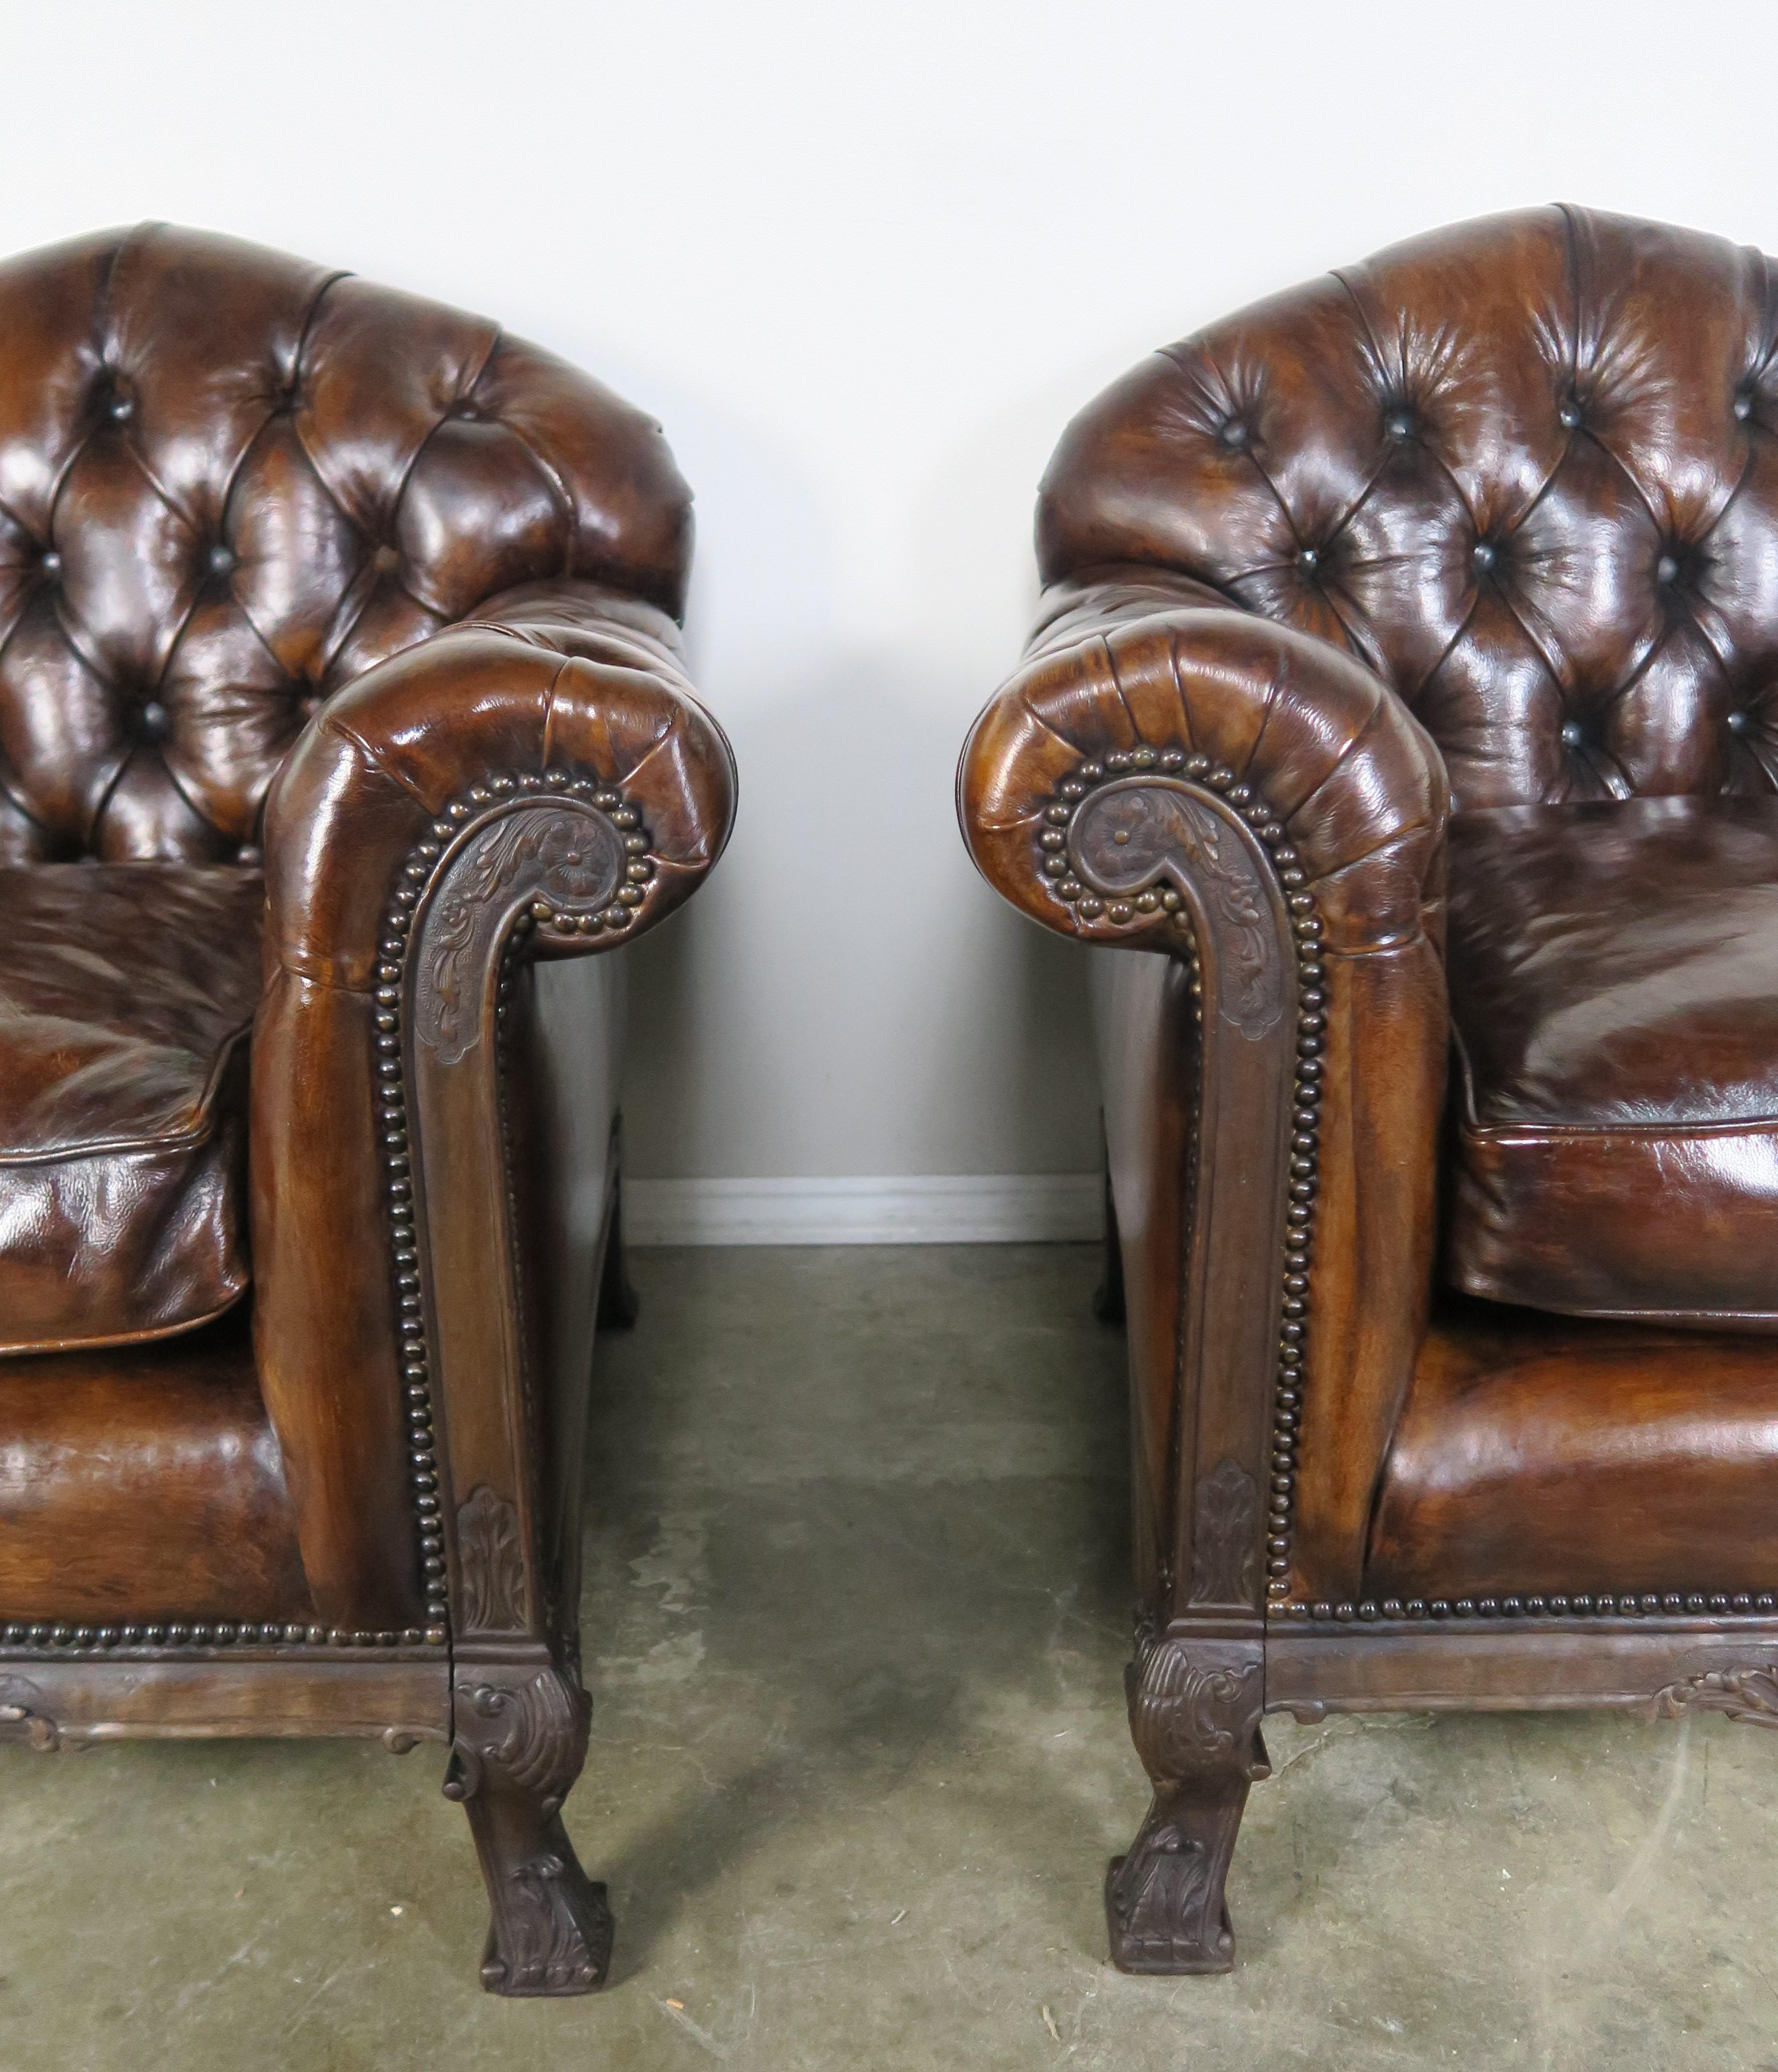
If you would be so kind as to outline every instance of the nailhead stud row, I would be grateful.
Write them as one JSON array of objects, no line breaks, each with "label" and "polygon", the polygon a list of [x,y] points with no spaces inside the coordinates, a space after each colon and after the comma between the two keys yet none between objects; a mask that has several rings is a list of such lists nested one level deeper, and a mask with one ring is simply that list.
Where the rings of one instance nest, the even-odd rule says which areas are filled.
[{"label": "nailhead stud row", "polygon": [[[1297,1014],[1282,1293],[1266,1540],[1268,1610],[1282,1610],[1289,1597],[1293,1506],[1310,1304],[1310,1276],[1318,1170],[1327,997],[1321,919],[1299,853],[1271,806],[1231,769],[1202,754],[1142,746],[1083,762],[1057,785],[1039,836],[1041,868],[1057,896],[1083,919],[1127,926],[1164,910],[1188,935],[1192,924],[1182,897],[1173,887],[1144,891],[1132,900],[1102,900],[1074,876],[1066,855],[1069,825],[1092,789],[1102,782],[1145,774],[1183,779],[1215,793],[1248,825],[1270,855],[1290,919],[1298,968]],[[1194,945],[1189,954],[1195,1016],[1201,1022],[1203,989],[1201,967]]]},{"label": "nailhead stud row", "polygon": [[409,1478],[416,1506],[426,1624],[398,1630],[359,1630],[310,1623],[190,1619],[96,1625],[57,1621],[0,1622],[0,1648],[75,1655],[142,1648],[159,1653],[230,1646],[354,1648],[442,1647],[448,1638],[448,1593],[427,1351],[421,1295],[400,1033],[400,1013],[413,919],[450,845],[478,819],[522,796],[573,800],[604,812],[621,833],[626,857],[624,878],[610,906],[591,915],[558,913],[545,900],[535,901],[503,948],[499,1004],[503,1015],[527,937],[540,929],[562,937],[628,929],[654,874],[639,810],[618,790],[564,769],[539,775],[496,773],[448,804],[406,857],[384,920],[375,993],[376,1070],[408,1429]]},{"label": "nailhead stud row", "polygon": [[1291,1601],[1279,1608],[1289,1618],[1326,1622],[1384,1622],[1484,1618],[1604,1618],[1719,1616],[1771,1617],[1778,1609],[1778,1597],[1770,1593],[1649,1593],[1513,1594],[1472,1598],[1320,1602]]},{"label": "nailhead stud row", "polygon": [[400,1020],[413,919],[452,846],[479,820],[522,799],[531,804],[559,799],[589,805],[607,816],[620,833],[626,858],[624,877],[610,905],[593,914],[563,914],[540,898],[519,919],[503,952],[497,1005],[503,1019],[524,940],[535,930],[564,937],[628,929],[653,873],[639,810],[616,789],[565,769],[541,774],[495,772],[452,801],[416,844],[401,873],[385,919],[375,998],[380,1113],[403,1386],[407,1413],[409,1468],[419,1528],[419,1556],[425,1599],[426,1641],[443,1643],[448,1630],[448,1583],[414,1207]]},{"label": "nailhead stud row", "polygon": [[184,1620],[96,1626],[57,1622],[8,1622],[0,1627],[0,1645],[78,1654],[133,1649],[205,1648],[235,1645],[244,1646],[289,1646],[388,1648],[421,1646],[430,1638],[420,1628],[368,1632],[298,1623]]},{"label": "nailhead stud row", "polygon": [[[1291,1619],[1343,1623],[1534,1618],[1771,1617],[1778,1611],[1778,1593],[1762,1592],[1525,1593],[1476,1597],[1312,1602],[1291,1600],[1289,1579],[1297,1452],[1308,1328],[1314,1208],[1317,1189],[1327,992],[1321,922],[1299,856],[1269,806],[1229,769],[1198,754],[1142,747],[1083,762],[1057,786],[1040,835],[1041,867],[1057,894],[1083,919],[1126,926],[1164,909],[1185,931],[1191,926],[1180,894],[1170,888],[1127,900],[1103,901],[1073,876],[1066,853],[1068,829],[1082,802],[1098,783],[1144,773],[1185,778],[1222,796],[1270,851],[1290,916],[1300,974],[1283,1295],[1268,1501],[1267,1558],[1268,1615]],[[1202,983],[1194,945],[1189,952],[1195,1012],[1201,1020]]]}]

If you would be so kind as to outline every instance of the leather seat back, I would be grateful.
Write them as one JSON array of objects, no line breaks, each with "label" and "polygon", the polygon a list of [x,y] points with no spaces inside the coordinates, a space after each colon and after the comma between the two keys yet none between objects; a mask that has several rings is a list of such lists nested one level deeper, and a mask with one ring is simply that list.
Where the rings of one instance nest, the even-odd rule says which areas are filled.
[{"label": "leather seat back", "polygon": [[487,322],[226,238],[150,224],[85,238],[0,264],[0,863],[76,859],[253,860],[262,798],[281,760],[318,703],[363,670],[515,586],[564,575],[613,582],[677,612],[690,550],[689,496],[655,425],[586,376]]},{"label": "leather seat back", "polygon": [[1706,235],[1563,207],[1498,216],[1439,231],[1262,303],[1151,358],[1074,420],[1046,475],[1038,515],[1039,557],[1046,582],[1108,563],[1160,563],[1212,586],[1233,602],[1348,648],[1398,689],[1443,750],[1459,808],[1604,797],[1772,791],[1778,761],[1778,294],[1765,257]]}]

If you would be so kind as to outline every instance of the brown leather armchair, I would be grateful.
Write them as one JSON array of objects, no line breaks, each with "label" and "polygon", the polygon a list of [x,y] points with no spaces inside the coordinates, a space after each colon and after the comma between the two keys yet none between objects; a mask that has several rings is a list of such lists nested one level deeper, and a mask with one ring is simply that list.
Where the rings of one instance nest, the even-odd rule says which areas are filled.
[{"label": "brown leather armchair", "polygon": [[1130,1716],[1155,1799],[1106,1889],[1114,1959],[1130,1971],[1215,1971],[1233,1961],[1223,1883],[1250,1780],[1266,1774],[1263,1712],[1608,1705],[1672,1716],[1698,1707],[1778,1725],[1778,282],[1765,257],[1698,233],[1554,208],[1447,228],[1259,306],[1149,360],[1074,421],[1042,485],[1037,532],[1046,598],[1025,662],[975,725],[959,773],[964,837],[991,883],[1045,926],[1125,955],[1095,960],[1113,1228],[1109,1301],[1127,1314],[1134,1403],[1139,1611]]},{"label": "brown leather armchair", "polygon": [[483,321],[239,243],[157,225],[82,240],[0,265],[0,1730],[44,1747],[96,1736],[345,1733],[450,1745],[446,1794],[466,1803],[494,1909],[482,1981],[504,1993],[582,1992],[603,1978],[611,1924],[558,1818],[588,1743],[577,1638],[580,1452],[593,1324],[626,1313],[617,1228],[621,947],[690,895],[723,847],[734,801],[728,744],[689,689],[677,627],[691,549],[689,498],[656,426],[582,375]]}]

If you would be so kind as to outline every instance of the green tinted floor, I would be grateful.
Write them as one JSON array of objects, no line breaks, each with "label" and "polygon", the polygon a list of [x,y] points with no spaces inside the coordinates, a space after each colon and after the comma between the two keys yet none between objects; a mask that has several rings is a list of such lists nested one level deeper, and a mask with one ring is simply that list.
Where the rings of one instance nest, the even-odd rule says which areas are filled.
[{"label": "green tinted floor", "polygon": [[597,1381],[584,1636],[596,1707],[592,1756],[567,1815],[589,1869],[610,1881],[619,1929],[612,1986],[582,2002],[499,2002],[474,1983],[486,1914],[463,1815],[439,1797],[440,1751],[394,1758],[373,1745],[130,1745],[54,1756],[0,1749],[0,2067],[163,2068],[746,2068],[1117,2066],[1123,2072],[1429,2066],[1778,2068],[1778,1741],[1713,1717],[1661,1728],[1602,1717],[1397,1719],[1267,1729],[1276,1775],[1254,1789],[1230,1889],[1241,1959],[1226,1979],[1133,1981],[1105,1965],[1099,1889],[1104,1859],[1131,1836],[1146,1800],[1119,1700],[1128,1625],[1121,1340],[1092,1321],[1084,1247],[643,1253],[634,1261],[643,1321],[606,1345]]}]

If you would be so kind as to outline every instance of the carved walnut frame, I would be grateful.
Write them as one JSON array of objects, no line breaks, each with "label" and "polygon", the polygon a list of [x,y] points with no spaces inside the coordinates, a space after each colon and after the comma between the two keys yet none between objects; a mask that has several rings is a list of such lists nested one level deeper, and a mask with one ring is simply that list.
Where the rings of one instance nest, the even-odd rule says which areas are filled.
[{"label": "carved walnut frame", "polygon": [[[375,1734],[397,1753],[429,1741],[450,1746],[445,1794],[466,1805],[493,1913],[481,1971],[487,1989],[513,1996],[581,1993],[604,1982],[613,1933],[603,1888],[586,1879],[562,1826],[560,1808],[585,1760],[590,1707],[579,1672],[580,1465],[585,1386],[559,1434],[557,1527],[546,1544],[540,1411],[522,1342],[524,1293],[511,1186],[506,1120],[503,1024],[519,962],[614,948],[648,921],[655,881],[639,808],[595,775],[560,769],[540,775],[495,773],[449,805],[405,859],[384,919],[375,1041],[388,1223],[425,1625],[400,1634],[201,1622],[102,1628],[51,1624],[0,1628],[0,1736],[42,1749],[125,1736]],[[614,1134],[606,1168],[600,1322],[628,1320],[618,1227],[618,1145]]]},{"label": "carved walnut frame", "polygon": [[[1040,826],[1038,867],[1090,940],[1169,952],[1191,968],[1199,1021],[1196,1128],[1186,1174],[1176,1386],[1164,1460],[1138,1459],[1138,1628],[1127,1684],[1133,1740],[1154,1787],[1150,1810],[1129,1852],[1111,1864],[1105,1893],[1112,1956],[1123,1970],[1178,1974],[1228,1970],[1234,1951],[1223,1887],[1250,1782],[1269,1774],[1259,1723],[1268,1710],[1316,1721],[1330,1711],[1610,1706],[1669,1719],[1698,1709],[1778,1726],[1778,1624],[1772,1594],[1333,1604],[1293,1602],[1290,1588],[1291,1511],[1311,1303],[1326,985],[1320,921],[1297,853],[1266,800],[1201,755],[1144,747],[1084,762],[1057,786]],[[1107,1265],[1109,1308],[1118,1309],[1122,1272],[1112,1225]]]}]

